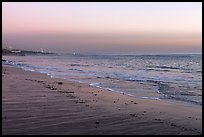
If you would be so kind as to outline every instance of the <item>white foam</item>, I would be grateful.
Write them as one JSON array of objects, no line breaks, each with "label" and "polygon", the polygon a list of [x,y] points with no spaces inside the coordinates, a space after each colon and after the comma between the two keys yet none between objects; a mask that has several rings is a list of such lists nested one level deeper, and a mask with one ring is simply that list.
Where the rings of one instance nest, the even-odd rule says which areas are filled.
[{"label": "white foam", "polygon": [[88,85],[93,86],[99,88],[104,88],[98,85],[101,83],[92,83]]},{"label": "white foam", "polygon": [[142,99],[146,99],[157,100],[161,101],[162,100],[156,97],[142,97]]},{"label": "white foam", "polygon": [[100,84],[98,83],[92,83],[88,85],[92,86],[96,86]]},{"label": "white foam", "polygon": [[135,95],[129,94],[127,94],[128,96],[133,97]]},{"label": "white foam", "polygon": [[116,91],[110,88],[104,88],[110,91]]},{"label": "white foam", "polygon": [[51,79],[52,78],[55,76],[50,74],[50,73],[47,73],[48,77],[49,75]]},{"label": "white foam", "polygon": [[23,70],[34,72],[35,70],[34,69],[21,67]]}]

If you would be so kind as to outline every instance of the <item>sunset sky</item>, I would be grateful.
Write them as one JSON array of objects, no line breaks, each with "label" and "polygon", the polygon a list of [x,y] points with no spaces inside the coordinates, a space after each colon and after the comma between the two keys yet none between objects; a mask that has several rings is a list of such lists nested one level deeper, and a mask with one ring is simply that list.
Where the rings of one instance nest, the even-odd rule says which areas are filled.
[{"label": "sunset sky", "polygon": [[156,2],[152,3],[127,2],[119,3],[99,3],[101,2],[92,3],[88,2],[84,3],[66,2],[68,3],[61,2],[57,3],[51,2],[27,2],[29,3],[2,2],[2,29],[3,47],[10,46],[14,48],[30,50],[40,50],[41,47],[46,51],[67,53],[72,52],[95,53],[130,53],[134,54],[141,53],[201,53],[202,47],[202,4],[201,2],[161,3]]}]

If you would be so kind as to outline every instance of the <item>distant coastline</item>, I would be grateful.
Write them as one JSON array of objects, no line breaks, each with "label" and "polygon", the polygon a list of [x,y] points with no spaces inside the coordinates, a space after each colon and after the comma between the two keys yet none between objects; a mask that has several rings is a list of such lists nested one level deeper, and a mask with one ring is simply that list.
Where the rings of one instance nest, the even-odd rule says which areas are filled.
[{"label": "distant coastline", "polygon": [[43,55],[46,54],[44,55],[51,54],[55,54],[57,53],[47,52],[33,51],[24,50],[14,49],[11,50],[3,48],[2,51],[2,55],[16,55],[20,56],[33,55]]}]

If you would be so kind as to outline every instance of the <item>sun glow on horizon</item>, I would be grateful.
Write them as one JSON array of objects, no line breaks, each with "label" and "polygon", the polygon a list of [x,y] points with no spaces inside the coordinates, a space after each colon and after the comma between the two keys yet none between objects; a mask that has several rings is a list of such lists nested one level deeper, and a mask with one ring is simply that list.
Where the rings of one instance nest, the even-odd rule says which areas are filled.
[{"label": "sun glow on horizon", "polygon": [[160,52],[178,51],[179,52],[201,52],[202,46],[202,3],[197,2],[165,3],[143,3],[139,2],[129,3],[102,3],[98,2],[94,3],[83,3],[65,2],[55,3],[33,2],[29,3],[23,2],[18,3],[12,2],[13,3],[2,2],[2,26],[3,42],[18,48],[33,49],[41,47],[54,51],[60,52],[67,51],[92,51],[91,48],[95,51],[121,51],[149,52],[157,50]]}]

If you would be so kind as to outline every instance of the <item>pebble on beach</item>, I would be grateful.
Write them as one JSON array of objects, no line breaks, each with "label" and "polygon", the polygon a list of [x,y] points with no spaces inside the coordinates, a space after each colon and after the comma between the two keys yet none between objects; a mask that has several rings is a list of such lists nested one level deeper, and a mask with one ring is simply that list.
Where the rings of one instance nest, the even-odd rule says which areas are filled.
[{"label": "pebble on beach", "polygon": [[62,82],[58,82],[58,85],[62,85],[64,83]]}]

